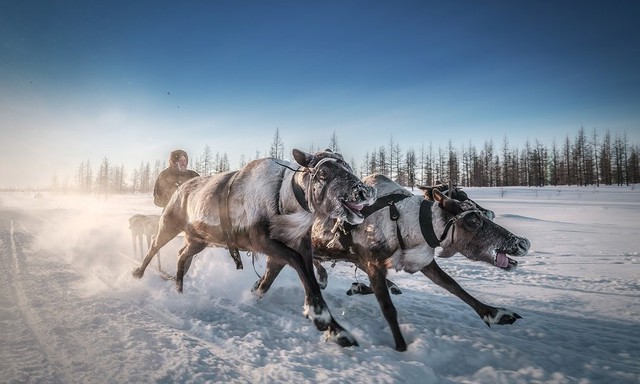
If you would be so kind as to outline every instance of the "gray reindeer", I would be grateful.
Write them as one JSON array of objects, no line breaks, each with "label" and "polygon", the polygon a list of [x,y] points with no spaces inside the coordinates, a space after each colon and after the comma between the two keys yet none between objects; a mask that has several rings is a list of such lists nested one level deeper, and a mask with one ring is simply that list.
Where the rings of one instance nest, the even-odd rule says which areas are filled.
[{"label": "gray reindeer", "polygon": [[134,277],[141,278],[146,268],[159,249],[181,232],[185,231],[185,244],[179,253],[175,286],[180,293],[183,289],[183,279],[194,255],[208,246],[227,247],[238,268],[243,268],[237,250],[264,254],[284,265],[290,265],[298,274],[305,292],[304,314],[311,319],[319,330],[328,332],[328,337],[342,346],[358,345],[354,337],[334,320],[322,296],[320,287],[314,274],[311,241],[311,228],[314,220],[339,219],[352,224],[360,224],[364,219],[360,211],[375,200],[376,192],[374,188],[363,183],[353,173],[350,167],[339,154],[328,151],[312,154],[293,149],[293,156],[297,164],[270,158],[254,160],[238,171],[191,179],[179,187],[170,200],[161,217],[159,231],[141,265],[133,271]]},{"label": "gray reindeer", "polygon": [[[370,175],[362,181],[366,184],[377,189],[377,202],[363,209],[364,222],[351,228],[346,236],[339,243],[335,242],[335,219],[329,217],[317,218],[312,227],[312,241],[315,259],[322,261],[332,261],[339,260],[351,262],[367,273],[374,293],[385,317],[390,326],[398,351],[406,351],[407,345],[398,325],[397,312],[387,288],[386,277],[388,268],[414,273],[418,271],[471,306],[486,324],[512,324],[521,316],[507,309],[490,306],[481,302],[469,294],[451,277],[439,267],[434,258],[436,247],[442,247],[441,257],[449,257],[459,252],[471,260],[482,261],[507,270],[518,264],[507,255],[522,256],[528,252],[531,243],[525,238],[517,236],[492,221],[472,202],[455,200],[444,195],[437,189],[432,190],[433,202],[412,194],[404,188],[382,175]],[[269,257],[264,275],[254,285],[254,291],[259,297],[266,293],[284,265],[276,259]]]}]

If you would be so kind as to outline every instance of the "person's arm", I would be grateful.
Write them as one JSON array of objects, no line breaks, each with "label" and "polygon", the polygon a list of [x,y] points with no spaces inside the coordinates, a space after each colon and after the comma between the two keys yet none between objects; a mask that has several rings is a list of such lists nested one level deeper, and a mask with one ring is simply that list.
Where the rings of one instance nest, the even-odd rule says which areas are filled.
[{"label": "person's arm", "polygon": [[168,200],[166,196],[166,187],[163,186],[163,181],[162,183],[163,176],[162,172],[158,177],[155,184],[153,193],[154,199],[154,203],[156,206],[164,208],[168,204]]}]

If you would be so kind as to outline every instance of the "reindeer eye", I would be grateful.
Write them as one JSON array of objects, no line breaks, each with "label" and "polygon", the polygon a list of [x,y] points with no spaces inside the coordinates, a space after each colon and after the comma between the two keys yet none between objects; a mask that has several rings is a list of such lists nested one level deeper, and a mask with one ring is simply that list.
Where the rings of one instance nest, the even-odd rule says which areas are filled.
[{"label": "reindeer eye", "polygon": [[320,180],[325,180],[327,178],[328,174],[327,170],[324,168],[323,168],[319,170],[318,171],[317,175]]},{"label": "reindeer eye", "polygon": [[467,228],[468,229],[474,231],[480,228],[482,224],[482,219],[479,214],[474,212],[467,215],[464,219],[464,223]]}]

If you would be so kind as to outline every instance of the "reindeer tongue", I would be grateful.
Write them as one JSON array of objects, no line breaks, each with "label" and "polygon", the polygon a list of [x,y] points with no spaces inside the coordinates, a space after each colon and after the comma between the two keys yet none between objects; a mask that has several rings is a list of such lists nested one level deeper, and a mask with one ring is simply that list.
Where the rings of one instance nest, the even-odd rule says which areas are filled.
[{"label": "reindeer tongue", "polygon": [[361,204],[351,203],[347,203],[347,205],[350,209],[358,212],[361,211],[364,207],[365,206]]},{"label": "reindeer tongue", "polygon": [[505,253],[498,252],[496,256],[495,265],[502,268],[505,268],[509,266],[509,260]]}]

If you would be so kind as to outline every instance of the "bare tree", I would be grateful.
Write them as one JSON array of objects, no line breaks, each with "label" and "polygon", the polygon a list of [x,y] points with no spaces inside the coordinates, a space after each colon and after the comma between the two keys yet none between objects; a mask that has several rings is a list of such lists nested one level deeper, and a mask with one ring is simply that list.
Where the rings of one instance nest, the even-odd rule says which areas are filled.
[{"label": "bare tree", "polygon": [[494,186],[494,179],[495,171],[493,168],[493,157],[494,147],[492,139],[484,142],[483,150],[481,152],[483,162],[484,174],[482,186]]},{"label": "bare tree", "polygon": [[409,148],[405,155],[405,165],[404,167],[406,175],[406,185],[409,186],[413,189],[416,183],[416,178],[415,180],[417,168],[417,158],[415,152],[412,148]]},{"label": "bare tree", "polygon": [[216,174],[226,172],[230,170],[230,166],[227,154],[225,152],[221,155],[217,152],[215,156],[215,160],[213,163],[213,169]]},{"label": "bare tree", "polygon": [[212,154],[211,148],[207,145],[205,145],[204,149],[199,161],[200,169],[199,171],[197,170],[198,173],[203,176],[211,175],[216,173],[216,162]]},{"label": "bare tree", "polygon": [[458,171],[459,169],[459,164],[458,157],[456,151],[453,146],[451,140],[449,140],[448,145],[447,168],[446,173],[447,171],[447,181],[457,184],[459,179]]},{"label": "bare tree", "polygon": [[395,181],[402,185],[406,185],[406,177],[404,168],[403,155],[400,148],[399,144],[395,144],[392,150],[393,154],[394,161],[395,177]]},{"label": "bare tree", "polygon": [[615,163],[614,172],[614,178],[616,181],[617,185],[622,186],[625,182],[625,178],[626,168],[625,164],[626,150],[626,144],[623,140],[617,133],[614,142],[614,165]]},{"label": "bare tree", "polygon": [[338,140],[336,132],[334,131],[330,139],[329,146],[328,148],[334,152],[340,153],[340,149],[338,144]]},{"label": "bare tree", "polygon": [[247,162],[245,154],[241,154],[239,162],[239,168],[243,168],[247,163]]},{"label": "bare tree", "polygon": [[376,172],[380,173],[390,178],[391,177],[389,172],[388,165],[388,160],[387,162],[388,157],[384,146],[380,146],[377,153],[376,159],[377,161]]},{"label": "bare tree", "polygon": [[594,128],[592,136],[592,152],[594,160],[593,167],[593,172],[595,172],[595,181],[597,186],[599,187],[600,185],[600,170],[598,154],[598,139],[597,130]]},{"label": "bare tree", "polygon": [[577,183],[574,179],[573,173],[571,153],[571,146],[568,134],[564,140],[563,149],[563,158],[565,167],[564,171],[565,179],[565,185],[571,185]]},{"label": "bare tree", "polygon": [[637,145],[633,145],[630,149],[629,163],[627,167],[630,180],[629,180],[631,184],[635,184],[640,183],[640,147]]},{"label": "bare tree", "polygon": [[281,137],[279,132],[279,128],[276,128],[276,130],[270,149],[269,156],[276,159],[283,159],[285,155],[284,152],[284,143]]},{"label": "bare tree", "polygon": [[502,178],[502,185],[510,185],[510,181],[509,177],[511,174],[510,169],[510,156],[508,140],[506,134],[503,138],[502,155],[503,164],[502,169],[503,167]]},{"label": "bare tree", "polygon": [[109,193],[109,184],[111,172],[111,168],[109,160],[105,156],[100,166],[96,181],[99,193]]},{"label": "bare tree", "polygon": [[558,176],[559,168],[559,163],[558,165],[560,155],[556,143],[555,138],[552,143],[551,157],[550,162],[551,162],[549,166],[550,180],[551,185],[557,186],[559,182],[559,174]]}]

